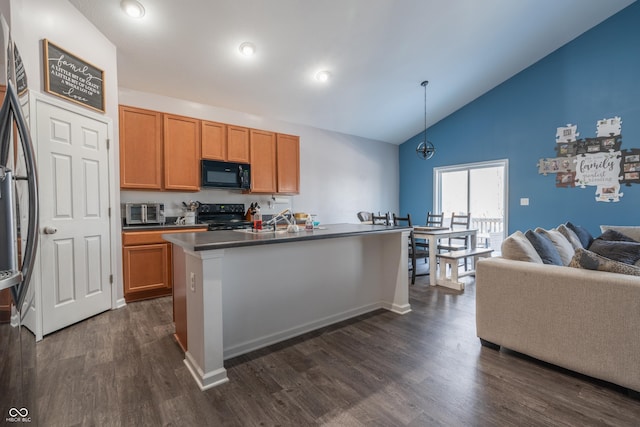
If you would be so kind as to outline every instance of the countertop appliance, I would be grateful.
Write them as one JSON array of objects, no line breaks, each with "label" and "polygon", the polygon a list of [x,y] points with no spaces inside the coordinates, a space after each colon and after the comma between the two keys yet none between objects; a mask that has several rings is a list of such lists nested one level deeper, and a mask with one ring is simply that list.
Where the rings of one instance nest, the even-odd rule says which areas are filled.
[{"label": "countertop appliance", "polygon": [[249,164],[206,160],[202,160],[201,165],[201,187],[251,190],[251,169]]},{"label": "countertop appliance", "polygon": [[126,203],[124,206],[124,211],[125,225],[142,224],[164,224],[165,220],[164,203]]},{"label": "countertop appliance", "polygon": [[251,222],[245,219],[245,208],[244,204],[230,204],[208,203],[200,203],[197,211],[198,215],[198,223],[203,224],[207,224],[209,230],[227,230],[247,228],[251,228]]}]

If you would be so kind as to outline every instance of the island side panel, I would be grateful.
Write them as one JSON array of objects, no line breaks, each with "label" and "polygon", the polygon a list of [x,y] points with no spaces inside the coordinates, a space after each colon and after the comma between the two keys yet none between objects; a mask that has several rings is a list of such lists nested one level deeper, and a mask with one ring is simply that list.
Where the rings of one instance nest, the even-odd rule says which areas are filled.
[{"label": "island side panel", "polygon": [[188,349],[185,355],[185,363],[201,389],[205,390],[229,381],[223,363],[222,284],[222,266],[225,250],[219,250],[200,252],[184,250],[185,262],[185,277],[187,300],[187,329]]},{"label": "island side panel", "polygon": [[405,314],[411,311],[409,302],[408,281],[408,257],[409,255],[408,246],[410,230],[406,230],[400,233],[391,233],[381,234],[382,244],[382,258],[381,265],[383,265],[381,273],[382,276],[381,281],[383,293],[383,301],[390,302],[383,307],[399,314]]}]

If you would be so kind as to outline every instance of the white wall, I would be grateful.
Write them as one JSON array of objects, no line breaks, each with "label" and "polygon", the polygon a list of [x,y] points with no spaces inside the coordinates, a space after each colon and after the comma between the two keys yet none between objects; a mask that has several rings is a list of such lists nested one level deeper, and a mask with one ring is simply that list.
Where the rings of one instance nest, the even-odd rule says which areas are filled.
[{"label": "white wall", "polygon": [[[357,222],[356,213],[361,210],[398,212],[399,177],[398,146],[380,142],[233,111],[225,109],[128,89],[120,87],[119,100],[121,104],[209,120],[300,136],[300,195],[288,197],[293,211],[312,213],[323,223]],[[238,192],[219,190],[204,190],[198,193],[151,192],[121,191],[121,201],[157,201],[164,202],[169,215],[178,214],[182,201],[197,200],[201,202],[240,203],[259,202],[264,211],[270,195],[243,195]],[[288,205],[276,205],[272,211],[281,210]]]},{"label": "white wall", "polygon": [[76,9],[66,0],[11,0],[11,30],[25,65],[30,89],[43,94],[43,66],[42,39],[48,39],[52,42],[86,61],[104,70],[105,81],[106,115],[116,121],[117,117],[118,94],[117,89],[117,60],[115,46],[105,37]]},{"label": "white wall", "polygon": [[[66,0],[10,0],[11,30],[13,38],[20,52],[25,67],[30,92],[62,100],[43,91],[43,53],[42,40],[46,38],[52,42],[104,71],[105,105],[106,113],[101,114],[87,108],[87,113],[107,117],[113,121],[114,136],[117,136],[118,103],[117,62],[117,54],[115,46]],[[112,251],[115,297],[119,303],[123,303],[121,239],[119,231],[112,233],[113,247]],[[116,138],[115,149],[110,152],[112,167],[110,188],[116,189],[120,186],[117,180],[119,165]],[[111,198],[112,205],[119,206],[119,191],[114,191]],[[32,122],[31,129],[36,126]],[[114,221],[119,221],[118,215]]]}]

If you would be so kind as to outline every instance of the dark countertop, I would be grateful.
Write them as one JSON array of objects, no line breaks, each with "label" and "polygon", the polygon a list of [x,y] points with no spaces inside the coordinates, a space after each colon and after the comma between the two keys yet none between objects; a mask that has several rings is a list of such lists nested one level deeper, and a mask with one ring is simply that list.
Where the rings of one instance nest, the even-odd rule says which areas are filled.
[{"label": "dark countertop", "polygon": [[163,225],[161,224],[137,225],[122,226],[122,232],[133,231],[154,231],[173,230],[182,229],[197,228],[206,229],[209,227],[205,224],[199,224],[179,225],[172,223],[167,223]]},{"label": "dark countertop", "polygon": [[248,232],[244,230],[238,231],[230,230],[212,231],[195,233],[163,234],[163,238],[169,242],[179,245],[190,250],[199,251],[271,244],[310,240],[345,237],[373,233],[380,233],[397,232],[403,230],[408,230],[412,228],[405,226],[392,226],[361,224],[328,224],[312,231],[305,231],[303,227],[299,233],[289,233],[284,230],[276,232],[271,231],[258,233]]}]

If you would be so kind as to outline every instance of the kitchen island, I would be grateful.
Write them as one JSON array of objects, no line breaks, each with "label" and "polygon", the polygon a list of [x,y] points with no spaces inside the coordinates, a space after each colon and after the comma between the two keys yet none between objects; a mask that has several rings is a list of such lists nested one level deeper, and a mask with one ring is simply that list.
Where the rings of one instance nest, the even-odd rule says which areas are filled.
[{"label": "kitchen island", "polygon": [[176,330],[180,321],[186,323],[185,362],[202,391],[229,381],[222,361],[327,325],[382,308],[401,314],[409,313],[407,261],[410,228],[360,224],[334,224],[310,231],[291,233],[284,231],[255,233],[250,231],[235,230],[163,235],[165,239],[173,244],[174,270],[174,296],[184,291],[187,306],[183,314],[176,313]]}]

